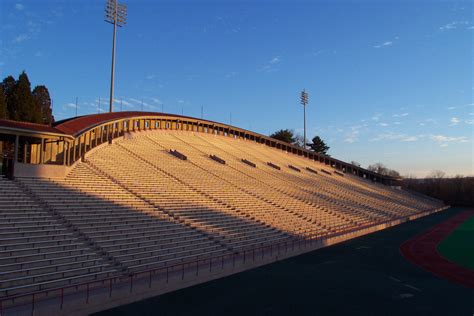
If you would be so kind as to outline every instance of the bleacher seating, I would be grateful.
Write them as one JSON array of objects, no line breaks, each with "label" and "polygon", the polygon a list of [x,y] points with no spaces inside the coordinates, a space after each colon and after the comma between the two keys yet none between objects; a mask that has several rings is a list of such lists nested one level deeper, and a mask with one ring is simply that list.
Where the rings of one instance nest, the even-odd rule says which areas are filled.
[{"label": "bleacher seating", "polygon": [[245,249],[303,238],[319,238],[409,216],[440,207],[437,201],[379,184],[336,170],[332,167],[251,141],[209,134],[179,131],[152,131],[131,134],[108,145],[101,146],[76,165],[64,179],[18,178],[14,182],[0,177],[0,297],[13,294],[76,283],[170,265],[181,262],[240,252]]},{"label": "bleacher seating", "polygon": [[58,216],[53,212],[43,207],[33,198],[28,195],[23,188],[13,181],[0,177],[0,298],[5,296],[23,292],[67,285],[73,282],[83,282],[112,275],[115,271],[115,267],[109,262],[103,259],[87,241],[77,234]]}]

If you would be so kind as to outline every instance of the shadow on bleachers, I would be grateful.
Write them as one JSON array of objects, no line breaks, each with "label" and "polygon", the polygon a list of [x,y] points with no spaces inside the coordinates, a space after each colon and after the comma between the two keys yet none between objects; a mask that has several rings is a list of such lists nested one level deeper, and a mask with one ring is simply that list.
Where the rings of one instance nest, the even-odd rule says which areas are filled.
[{"label": "shadow on bleachers", "polygon": [[[314,170],[331,170],[329,166],[248,141],[240,141],[227,137],[185,132],[156,131],[135,134],[99,148],[89,155],[85,161],[76,165],[64,179],[22,178],[12,181],[0,178],[0,297],[17,293],[28,292],[168,266],[183,262],[242,252],[248,249],[289,241],[323,237],[397,219],[402,219],[440,206],[436,201],[368,182],[349,175],[343,177],[309,172],[307,168]],[[180,154],[178,158],[170,154],[170,150]]]}]

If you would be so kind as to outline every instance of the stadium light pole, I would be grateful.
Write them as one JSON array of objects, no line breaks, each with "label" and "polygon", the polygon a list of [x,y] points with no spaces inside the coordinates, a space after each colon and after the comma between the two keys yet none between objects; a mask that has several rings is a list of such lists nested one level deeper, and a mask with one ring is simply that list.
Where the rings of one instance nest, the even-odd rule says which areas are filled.
[{"label": "stadium light pole", "polygon": [[105,21],[109,23],[113,24],[113,33],[112,56],[111,79],[110,91],[109,106],[109,112],[113,112],[114,94],[114,88],[115,66],[116,38],[117,26],[121,27],[125,25],[126,23],[127,8],[125,4],[121,3],[120,4],[115,0],[107,0],[105,11]]},{"label": "stadium light pole", "polygon": [[303,148],[306,149],[306,110],[306,105],[307,105],[309,100],[309,96],[307,92],[306,92],[304,88],[300,96],[300,102],[303,106],[304,110],[304,141]]}]

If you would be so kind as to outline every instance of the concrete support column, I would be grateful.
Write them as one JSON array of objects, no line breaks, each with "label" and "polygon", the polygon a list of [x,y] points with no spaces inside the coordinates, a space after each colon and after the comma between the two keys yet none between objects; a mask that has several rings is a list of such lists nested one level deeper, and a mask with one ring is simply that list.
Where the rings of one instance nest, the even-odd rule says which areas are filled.
[{"label": "concrete support column", "polygon": [[65,140],[62,141],[63,147],[63,165],[66,165],[67,156],[66,145],[67,145]]},{"label": "concrete support column", "polygon": [[16,135],[15,138],[14,155],[13,160],[14,158],[14,163],[18,162],[19,143],[19,135]]},{"label": "concrete support column", "polygon": [[81,135],[78,140],[79,151],[78,153],[79,157],[81,157],[82,149],[82,135]]},{"label": "concrete support column", "polygon": [[85,154],[88,150],[89,140],[90,142],[91,131],[90,131],[84,134],[84,152]]},{"label": "concrete support column", "polygon": [[65,157],[66,161],[66,165],[70,166],[70,144],[68,140],[68,142],[64,141],[64,149],[66,153]]},{"label": "concrete support column", "polygon": [[73,153],[73,162],[77,161],[76,160],[76,139],[74,139],[72,148],[73,150],[72,149]]},{"label": "concrete support column", "polygon": [[41,139],[40,152],[40,164],[43,164],[44,162],[44,153],[45,149],[44,146],[45,146],[45,142],[44,138]]},{"label": "concrete support column", "polygon": [[101,144],[105,141],[103,140],[105,127],[103,125],[100,129],[100,134]]}]

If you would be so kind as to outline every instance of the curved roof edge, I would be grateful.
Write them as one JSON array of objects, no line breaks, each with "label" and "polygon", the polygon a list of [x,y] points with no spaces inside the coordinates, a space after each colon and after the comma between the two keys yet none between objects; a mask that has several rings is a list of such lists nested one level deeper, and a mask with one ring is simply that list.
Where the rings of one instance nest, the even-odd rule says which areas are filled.
[{"label": "curved roof edge", "polygon": [[12,120],[0,119],[0,128],[23,131],[24,132],[46,133],[51,134],[61,134],[64,136],[69,136],[64,133],[60,130],[54,127],[48,125],[26,122],[16,121]]},{"label": "curved roof edge", "polygon": [[[85,131],[98,125],[104,124],[111,121],[122,119],[130,119],[147,116],[148,117],[152,116],[163,117],[190,119],[216,124],[226,125],[230,127],[238,128],[230,125],[208,120],[174,114],[155,112],[127,111],[122,112],[112,112],[81,116],[56,122],[54,127],[61,132],[72,136],[76,136]],[[237,128],[243,130],[245,129]]]},{"label": "curved roof edge", "polygon": [[160,119],[189,120],[199,124],[215,125],[249,135],[260,139],[264,139],[285,148],[310,155],[315,155],[329,160],[334,163],[338,163],[358,169],[375,176],[391,180],[399,180],[399,178],[381,175],[360,167],[353,166],[349,163],[340,160],[333,157],[313,152],[278,140],[267,136],[241,128],[218,122],[193,117],[174,114],[155,112],[126,111],[124,112],[117,112],[87,115],[67,119],[56,122],[53,126],[7,120],[0,120],[0,129],[3,128],[11,130],[19,130],[23,132],[50,134],[61,137],[75,138],[97,126],[120,120],[133,119],[147,119],[156,117]]}]

